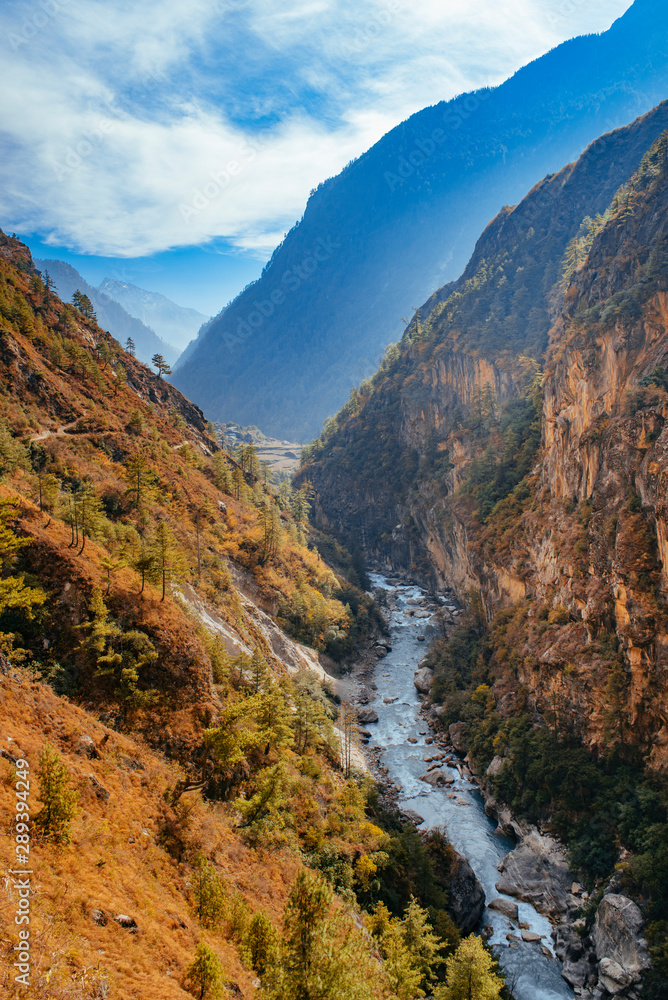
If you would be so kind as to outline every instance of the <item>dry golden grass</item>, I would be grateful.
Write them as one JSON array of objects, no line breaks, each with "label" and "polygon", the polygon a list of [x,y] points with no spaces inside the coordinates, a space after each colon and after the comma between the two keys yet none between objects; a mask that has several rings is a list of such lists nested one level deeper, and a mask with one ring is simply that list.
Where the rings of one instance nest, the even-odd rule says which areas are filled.
[{"label": "dry golden grass", "polygon": [[[12,833],[14,767],[8,760],[0,760],[0,923],[3,959],[0,975],[0,996],[62,999],[101,997],[100,982],[109,984],[109,996],[125,1000],[175,1000],[189,995],[184,987],[185,973],[198,941],[204,937],[219,954],[227,974],[247,998],[254,994],[253,975],[241,964],[234,944],[221,933],[202,932],[189,904],[189,865],[173,859],[159,843],[164,808],[163,793],[178,780],[180,771],[140,743],[108,730],[83,710],[55,696],[50,689],[14,673],[0,678],[0,749],[25,756],[31,764],[31,805],[34,813],[39,809],[37,763],[45,741],[59,751],[80,794],[79,813],[72,825],[72,843],[66,846],[49,845],[33,834],[30,859],[33,871],[30,928],[34,951],[31,990],[16,987],[12,980],[10,956],[19,936],[13,921],[18,898],[8,871],[15,866]],[[193,793],[188,834],[192,852],[198,849],[213,858],[229,889],[237,892],[253,909],[262,908],[277,920],[299,866],[295,855],[273,852],[265,856],[245,846],[234,831],[228,811],[222,805],[205,805]],[[76,753],[81,735],[91,736],[99,750],[99,760]],[[124,913],[136,920],[138,931],[132,934],[112,919]],[[108,803],[95,795],[92,774],[109,794]],[[95,909],[105,913],[106,926],[98,926],[91,915]]]}]

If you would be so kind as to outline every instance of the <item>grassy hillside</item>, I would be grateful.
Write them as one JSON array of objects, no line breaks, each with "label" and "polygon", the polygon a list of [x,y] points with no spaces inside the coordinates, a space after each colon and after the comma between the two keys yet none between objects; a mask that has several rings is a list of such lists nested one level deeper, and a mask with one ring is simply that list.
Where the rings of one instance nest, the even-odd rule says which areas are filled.
[{"label": "grassy hillside", "polygon": [[[219,449],[200,411],[43,284],[21,242],[0,233],[0,689],[0,792],[3,820],[0,854],[5,872],[16,865],[29,808],[31,986],[16,983],[11,960],[2,965],[3,996],[97,1000],[261,995],[268,1000],[301,996],[311,967],[327,977],[341,1000],[379,1000],[442,978],[459,936],[448,913],[450,878],[456,875],[457,858],[441,836],[422,839],[411,825],[381,811],[372,781],[343,771],[341,751],[355,738],[355,721],[329,685],[322,666],[345,660],[377,621],[374,604],[358,587],[354,559],[331,544],[348,578],[333,571],[310,546],[309,490],[272,485],[249,446],[231,454]],[[4,955],[16,955],[20,885],[7,873],[0,914]],[[297,951],[304,928],[314,932],[305,954]]]}]

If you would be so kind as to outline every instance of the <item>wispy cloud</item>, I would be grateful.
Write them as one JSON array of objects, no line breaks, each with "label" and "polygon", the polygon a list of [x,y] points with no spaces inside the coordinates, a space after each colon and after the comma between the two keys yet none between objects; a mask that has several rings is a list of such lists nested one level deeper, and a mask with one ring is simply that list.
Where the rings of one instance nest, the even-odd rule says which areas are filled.
[{"label": "wispy cloud", "polygon": [[3,224],[18,231],[40,233],[64,245],[96,254],[139,256],[175,246],[197,245],[219,237],[264,256],[302,213],[309,190],[367,148],[385,132],[417,109],[473,87],[499,82],[521,65],[565,38],[586,30],[602,30],[631,4],[628,0],[477,0],[361,0],[194,0],[187,6],[180,0],[45,0],[9,0],[0,10],[0,37],[3,97],[0,124],[5,149],[0,165],[0,208]]}]

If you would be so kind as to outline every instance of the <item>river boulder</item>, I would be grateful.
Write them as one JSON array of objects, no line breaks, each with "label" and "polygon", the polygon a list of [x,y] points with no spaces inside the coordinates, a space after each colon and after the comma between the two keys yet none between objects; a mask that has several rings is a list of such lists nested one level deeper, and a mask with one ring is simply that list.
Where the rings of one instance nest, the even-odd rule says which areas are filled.
[{"label": "river boulder", "polygon": [[433,771],[429,771],[421,776],[420,780],[434,787],[446,787],[454,784],[454,779],[441,770],[435,770]]},{"label": "river boulder", "polygon": [[370,724],[378,722],[378,715],[373,709],[367,708],[362,709],[358,708],[357,711],[357,718],[359,723],[366,724]]},{"label": "river boulder", "polygon": [[631,974],[625,971],[623,967],[616,962],[607,958],[603,958],[599,964],[599,972],[598,987],[604,989],[611,995],[618,995],[634,982]]},{"label": "river boulder", "polygon": [[514,922],[518,922],[518,904],[509,899],[503,898],[495,898],[487,904],[489,909],[496,911],[501,913]]},{"label": "river boulder", "polygon": [[[593,931],[591,936],[599,963],[599,978],[620,983],[617,993],[631,981],[637,981],[650,964],[646,941],[642,935],[643,921],[641,912],[637,905],[626,896],[609,892],[602,900],[597,910]],[[615,967],[619,967],[625,975],[619,976]],[[608,992],[613,992],[605,982],[604,984]]]},{"label": "river boulder", "polygon": [[485,904],[485,897],[483,889],[476,877],[468,861],[458,854],[451,870],[448,912],[464,937],[469,934],[479,925]]},{"label": "river boulder", "polygon": [[556,841],[532,831],[517,848],[505,856],[499,867],[502,877],[496,884],[497,892],[531,903],[541,914],[565,914],[568,910],[568,896],[573,879],[568,867],[563,849]]},{"label": "river boulder", "polygon": [[414,678],[414,686],[419,692],[425,695],[430,694],[434,673],[431,669],[424,667],[416,672]]}]

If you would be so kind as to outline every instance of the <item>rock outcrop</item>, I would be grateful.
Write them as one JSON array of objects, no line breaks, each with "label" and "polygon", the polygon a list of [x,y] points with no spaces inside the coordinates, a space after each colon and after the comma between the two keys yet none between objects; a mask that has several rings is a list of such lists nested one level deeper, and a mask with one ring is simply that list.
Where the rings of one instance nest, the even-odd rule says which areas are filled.
[{"label": "rock outcrop", "polygon": [[[642,934],[644,922],[640,909],[633,901],[622,895],[611,893],[604,897],[597,909],[592,938],[599,964],[599,974],[601,979],[607,979],[623,988],[640,979],[642,972],[646,970],[650,964],[647,946]],[[620,992],[620,989],[614,990],[604,983],[610,993]]]},{"label": "rock outcrop", "polygon": [[449,903],[448,912],[464,937],[471,933],[479,924],[485,905],[485,897],[484,892],[471,867],[466,859],[458,855],[451,874]]},{"label": "rock outcrop", "polygon": [[502,875],[495,887],[499,892],[530,903],[542,914],[565,914],[568,909],[568,894],[573,881],[572,875],[569,871],[563,848],[550,838],[531,831],[524,839],[522,843],[505,857],[498,867]]}]

